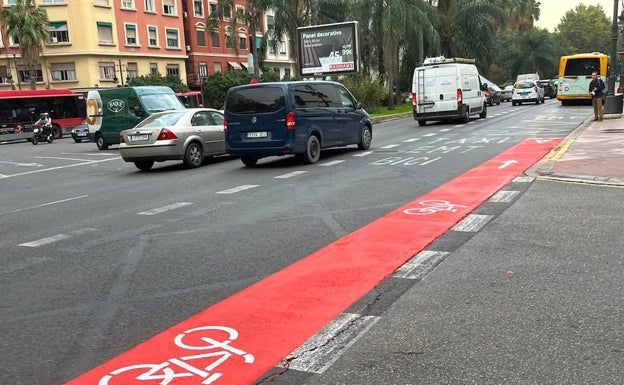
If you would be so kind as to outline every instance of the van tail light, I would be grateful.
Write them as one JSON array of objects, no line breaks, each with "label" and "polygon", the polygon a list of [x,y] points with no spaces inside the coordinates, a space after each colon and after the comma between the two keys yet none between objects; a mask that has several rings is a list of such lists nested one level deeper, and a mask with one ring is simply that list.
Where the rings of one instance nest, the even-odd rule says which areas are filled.
[{"label": "van tail light", "polygon": [[227,134],[227,119],[224,119],[223,124],[224,134]]},{"label": "van tail light", "polygon": [[291,131],[295,129],[295,115],[293,111],[291,111],[287,113],[286,118],[286,127],[287,131]]},{"label": "van tail light", "polygon": [[173,132],[166,128],[163,128],[158,135],[157,140],[173,140],[178,139],[178,138]]},{"label": "van tail light", "polygon": [[462,105],[463,103],[463,94],[461,89],[457,89],[456,95],[457,97],[458,106]]},{"label": "van tail light", "polygon": [[417,104],[417,95],[414,91],[411,96],[412,96],[412,102],[415,107]]}]

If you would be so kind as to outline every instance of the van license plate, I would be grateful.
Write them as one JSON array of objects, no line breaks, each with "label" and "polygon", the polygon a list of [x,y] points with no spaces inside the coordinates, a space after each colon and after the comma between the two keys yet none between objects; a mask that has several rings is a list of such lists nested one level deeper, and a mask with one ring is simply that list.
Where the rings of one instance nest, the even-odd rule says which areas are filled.
[{"label": "van license plate", "polygon": [[248,132],[247,134],[247,138],[264,138],[268,137],[268,132],[264,131],[262,132]]},{"label": "van license plate", "polygon": [[144,135],[129,135],[128,137],[131,142],[142,141],[147,141],[149,137],[147,134],[142,134]]}]

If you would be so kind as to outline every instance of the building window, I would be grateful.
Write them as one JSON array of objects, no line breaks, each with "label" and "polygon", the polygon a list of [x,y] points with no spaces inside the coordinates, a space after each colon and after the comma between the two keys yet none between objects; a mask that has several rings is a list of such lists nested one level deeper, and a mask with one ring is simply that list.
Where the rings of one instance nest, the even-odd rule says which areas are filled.
[{"label": "building window", "polygon": [[194,12],[194,16],[197,17],[203,17],[204,12],[203,11],[203,0],[194,0],[193,4]]},{"label": "building window", "polygon": [[232,10],[230,5],[228,4],[224,4],[223,7],[223,20],[228,21],[230,20],[232,15],[231,14]]},{"label": "building window", "polygon": [[244,36],[240,36],[239,34],[239,49],[243,49],[243,50],[247,49],[247,38]]},{"label": "building window", "polygon": [[42,5],[49,4],[63,4],[64,2],[64,0],[43,0],[41,1]]},{"label": "building window", "polygon": [[115,71],[115,64],[112,62],[100,62],[99,65],[99,70],[100,80],[107,81],[113,81],[117,80],[116,74]]},{"label": "building window", "polygon": [[232,35],[231,28],[227,27],[224,32],[225,36],[226,48],[234,48],[234,44]]},{"label": "building window", "polygon": [[154,0],[144,0],[144,7],[146,12],[155,12]]},{"label": "building window", "polygon": [[167,48],[179,48],[179,38],[178,31],[174,29],[166,29],[166,34]]},{"label": "building window", "polygon": [[177,15],[176,9],[175,6],[175,0],[163,0],[163,13],[167,15]]},{"label": "building window", "polygon": [[93,0],[93,5],[98,6],[109,6],[109,0]]},{"label": "building window", "polygon": [[52,79],[54,81],[67,81],[76,80],[76,75],[74,62],[70,63],[51,63],[50,68]]},{"label": "building window", "polygon": [[17,0],[5,0],[4,3],[4,5],[17,5]]},{"label": "building window", "polygon": [[101,44],[113,44],[112,23],[102,22],[97,22],[98,34],[98,42]]},{"label": "building window", "polygon": [[67,22],[50,22],[47,28],[50,33],[50,44],[65,43],[69,43],[69,37],[67,25]]},{"label": "building window", "polygon": [[218,48],[220,47],[219,30],[217,29],[213,29],[211,35],[211,44],[213,48]]},{"label": "building window", "polygon": [[157,47],[158,45],[158,40],[157,27],[153,26],[148,26],[148,42],[149,46],[153,47]]},{"label": "building window", "polygon": [[166,67],[166,75],[169,76],[173,76],[178,77],[180,76],[180,72],[179,65],[172,64],[168,64]]},{"label": "building window", "polygon": [[284,78],[289,79],[290,79],[291,75],[291,72],[290,68],[285,68],[284,71]]},{"label": "building window", "polygon": [[9,45],[12,46],[19,46],[19,40],[18,36],[9,36]]},{"label": "building window", "polygon": [[134,0],[122,0],[121,4],[121,8],[124,9],[134,10],[135,9],[135,5]]},{"label": "building window", "polygon": [[[30,81],[30,74],[29,70],[24,68],[20,68],[19,70],[18,68],[18,75],[21,83],[29,83]],[[43,74],[41,69],[37,69],[33,70],[35,71],[36,82],[43,82]]]},{"label": "building window", "polygon": [[128,62],[126,66],[127,78],[129,79],[133,79],[138,77],[138,66],[136,62]]},{"label": "building window", "polygon": [[125,33],[126,45],[131,45],[135,46],[138,45],[138,42],[136,30],[136,25],[134,24],[125,24]]},{"label": "building window", "polygon": [[205,29],[198,26],[196,30],[197,44],[198,46],[205,47],[206,45],[206,36]]},{"label": "building window", "polygon": [[199,63],[198,64],[198,72],[200,77],[203,78],[208,76],[207,62],[201,62]]},{"label": "building window", "polygon": [[211,1],[209,4],[209,9],[210,15],[215,14],[217,11],[217,3]]},{"label": "building window", "polygon": [[214,63],[214,72],[216,73],[218,73],[222,72],[222,68],[221,63]]},{"label": "building window", "polygon": [[286,45],[285,41],[280,41],[278,45],[279,49],[279,54],[281,55],[285,55],[286,53]]},{"label": "building window", "polygon": [[236,9],[236,22],[239,23],[245,23],[244,16],[244,8],[239,6],[237,6]]},{"label": "building window", "polygon": [[150,68],[150,75],[154,76],[158,76],[159,74],[158,67],[157,63],[151,63],[149,64]]}]

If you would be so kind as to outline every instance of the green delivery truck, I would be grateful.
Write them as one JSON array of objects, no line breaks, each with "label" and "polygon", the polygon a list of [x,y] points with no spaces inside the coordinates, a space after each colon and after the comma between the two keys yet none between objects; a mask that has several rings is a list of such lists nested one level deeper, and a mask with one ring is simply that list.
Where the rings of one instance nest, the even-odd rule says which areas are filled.
[{"label": "green delivery truck", "polygon": [[90,90],[87,96],[87,122],[89,130],[88,136],[90,141],[95,142],[99,150],[106,150],[110,145],[119,144],[120,131],[131,128],[153,113],[176,109],[185,109],[185,107],[179,100],[171,88],[163,86],[139,86],[135,87],[124,87]]}]

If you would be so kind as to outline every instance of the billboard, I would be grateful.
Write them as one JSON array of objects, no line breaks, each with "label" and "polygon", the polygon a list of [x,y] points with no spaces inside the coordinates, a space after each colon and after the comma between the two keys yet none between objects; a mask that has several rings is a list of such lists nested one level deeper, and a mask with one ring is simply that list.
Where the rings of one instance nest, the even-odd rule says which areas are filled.
[{"label": "billboard", "polygon": [[358,32],[358,25],[356,21],[348,22],[297,28],[299,51],[299,72],[302,76],[313,75],[317,76],[357,72],[359,67],[358,62],[359,57]]}]

